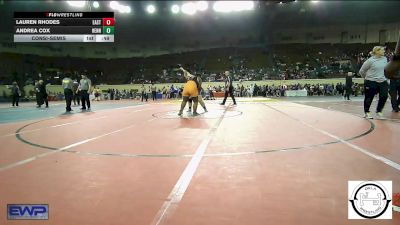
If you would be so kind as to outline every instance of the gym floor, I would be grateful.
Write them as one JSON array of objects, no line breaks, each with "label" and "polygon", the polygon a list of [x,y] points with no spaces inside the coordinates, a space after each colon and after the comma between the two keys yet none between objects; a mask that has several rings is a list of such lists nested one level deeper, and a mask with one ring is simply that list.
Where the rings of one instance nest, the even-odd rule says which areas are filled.
[{"label": "gym floor", "polygon": [[[136,101],[108,101],[92,102],[92,111],[81,112],[76,105],[72,114],[65,114],[65,102],[50,102],[50,108],[35,109],[34,103],[24,103],[18,108],[11,108],[9,104],[1,104],[0,112],[0,224],[16,224],[16,220],[7,220],[7,204],[49,204],[49,219],[44,221],[22,220],[17,224],[88,225],[153,225],[158,224],[181,225],[211,225],[321,224],[328,225],[351,224],[400,224],[400,212],[393,210],[393,220],[348,220],[348,180],[390,180],[393,184],[393,193],[400,193],[400,114],[391,112],[390,101],[386,104],[384,112],[386,120],[368,120],[363,118],[363,99],[359,97],[347,102],[339,97],[314,97],[269,99],[265,98],[239,98],[236,107],[229,100],[225,106],[218,105],[219,101],[206,101],[208,114],[199,106],[198,111],[202,115],[195,117],[185,111],[183,118],[177,116],[180,100],[167,100],[144,103]],[[377,106],[374,100],[371,111]]]}]

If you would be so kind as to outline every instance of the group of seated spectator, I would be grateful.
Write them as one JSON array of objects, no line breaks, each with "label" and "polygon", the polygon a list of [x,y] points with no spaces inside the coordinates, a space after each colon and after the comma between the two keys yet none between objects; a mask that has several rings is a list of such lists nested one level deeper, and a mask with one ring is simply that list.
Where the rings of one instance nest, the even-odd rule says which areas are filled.
[{"label": "group of seated spectator", "polygon": [[[229,70],[236,82],[245,81],[310,79],[317,78],[343,78],[347,72],[353,72],[357,78],[359,69],[365,60],[369,57],[370,45],[331,45],[327,44],[318,46],[304,45],[297,46],[271,47],[264,49],[242,49],[238,48],[215,50],[193,52],[190,57],[185,57],[190,53],[183,53],[179,56],[149,57],[146,61],[140,60],[138,65],[132,66],[133,71],[128,71],[130,77],[123,78],[124,82],[114,82],[118,84],[125,83],[181,83],[185,82],[184,77],[176,69],[176,63],[182,60],[186,60],[183,66],[196,74],[201,76],[204,82],[223,81],[223,70]],[[111,89],[101,93],[102,99],[127,99],[136,98],[136,90],[123,90]],[[310,95],[330,95],[340,91],[340,85],[326,85],[322,88],[318,85],[311,85],[304,87]],[[56,74],[38,73],[44,79],[46,83],[59,84],[64,74],[72,74],[77,77],[81,71],[60,71]],[[112,74],[103,73],[101,68],[97,74],[88,69],[87,73],[94,84],[108,83],[108,79]],[[165,98],[178,98],[182,87],[164,87],[157,91]],[[278,87],[272,86],[264,89],[265,95],[284,95],[285,91],[293,87]],[[235,92],[238,96],[258,96],[258,87],[253,87],[257,92],[249,91],[250,86]],[[25,83],[34,79],[26,74],[17,83]],[[115,59],[115,63],[106,66],[117,67],[119,62],[126,63],[128,59],[121,60]],[[388,47],[385,54],[389,60],[393,54],[393,49]],[[37,56],[30,58],[31,62],[41,61],[44,57]],[[225,69],[214,70],[213,61],[220,63],[219,67]],[[61,99],[62,93],[52,93],[55,99]],[[78,60],[80,65],[95,67],[88,62],[84,63]],[[122,74],[114,77],[121,78],[128,75]],[[154,64],[154,60],[158,60],[160,65]],[[3,79],[0,83],[7,84]],[[22,65],[17,68],[27,68]],[[215,86],[215,92],[220,88]],[[361,86],[354,89],[362,89]],[[71,62],[76,60],[71,58]],[[146,77],[151,73],[151,77]]]},{"label": "group of seated spectator", "polygon": [[[256,84],[246,85],[238,83],[234,87],[234,93],[236,97],[252,97],[256,96],[265,97],[276,97],[285,96],[287,90],[306,90],[308,96],[344,96],[344,83],[330,84],[327,83],[323,84],[309,84],[277,85],[274,84],[270,85],[258,85]],[[104,91],[105,99],[113,100],[128,99],[137,99],[142,95],[136,90],[127,90],[109,89],[105,95]],[[173,99],[182,98],[183,86],[176,86],[173,85],[169,86],[163,86],[162,88],[158,88],[157,92],[160,99]],[[209,85],[203,88],[202,95],[207,99],[212,99],[216,92],[224,93],[224,87],[220,85],[213,86]],[[356,83],[354,83],[352,88],[354,96],[363,95],[364,93],[363,85]],[[148,91],[146,94],[150,96],[152,92]]]},{"label": "group of seated spectator", "polygon": [[[234,93],[235,97],[277,97],[286,96],[286,91],[291,90],[306,90],[308,96],[344,96],[344,84],[340,82],[335,84],[331,83],[303,84],[293,84],[285,85],[287,84],[277,85],[274,84],[270,85],[257,85],[256,83],[248,85],[245,85],[241,82],[234,84]],[[140,99],[141,93],[135,89],[110,89],[101,91],[95,88],[91,94],[94,98],[96,92],[100,92],[100,99],[105,100],[139,99]],[[158,99],[178,99],[182,98],[183,85],[178,86],[171,84],[173,85],[160,87],[157,89]],[[215,99],[214,97],[217,92],[223,93],[225,88],[221,85],[210,85],[204,86],[201,93],[205,99]],[[364,86],[354,82],[352,89],[353,96],[364,95]],[[64,94],[61,92],[53,92],[49,91],[48,93],[50,100],[64,100]],[[35,94],[32,92],[25,96],[24,96],[26,100],[33,100]],[[149,88],[148,89],[145,94],[150,98],[151,92]],[[5,93],[3,93],[3,98],[7,97]]]},{"label": "group of seated spectator", "polygon": [[[344,83],[330,84],[316,84],[303,84],[284,85],[286,84],[278,85],[273,84],[271,85],[261,85],[253,84],[245,86],[242,84],[236,84],[234,93],[236,97],[251,97],[255,96],[268,97],[278,97],[286,95],[286,91],[291,90],[306,90],[308,96],[333,96],[344,95]],[[353,83],[352,92],[354,96],[363,95],[364,91],[363,85],[357,83]]]},{"label": "group of seated spectator", "polygon": [[[37,79],[37,75],[49,83],[56,84],[58,81],[56,77],[61,77],[65,74],[78,75],[82,73],[88,74],[94,84],[99,84],[103,83],[112,84],[132,83],[139,84],[147,80],[159,83],[176,83],[183,82],[184,78],[178,74],[175,68],[178,63],[191,70],[201,75],[204,81],[221,81],[224,70],[229,70],[236,80],[254,81],[259,80],[282,80],[344,77],[351,70],[357,77],[357,72],[364,61],[369,58],[370,44],[338,45],[323,44],[319,45],[304,45],[291,46],[277,46],[246,48],[226,48],[206,50],[161,56],[151,56],[145,60],[137,58],[127,59],[116,59],[106,60],[102,59],[90,60],[73,58],[29,56],[29,63],[33,65],[41,65],[42,70],[31,66],[24,66],[24,54],[15,54],[11,58],[6,54],[0,54],[0,58],[5,60],[4,66],[0,68],[6,75],[13,68],[18,68],[13,77],[20,77],[19,83],[23,83],[29,79]],[[390,46],[394,44],[389,44],[385,55],[390,58],[393,52]],[[46,68],[61,68],[56,72],[46,71]],[[66,60],[71,65],[69,69],[64,69]],[[29,67],[33,71],[21,71]],[[5,82],[7,77],[4,77],[0,83]]]}]

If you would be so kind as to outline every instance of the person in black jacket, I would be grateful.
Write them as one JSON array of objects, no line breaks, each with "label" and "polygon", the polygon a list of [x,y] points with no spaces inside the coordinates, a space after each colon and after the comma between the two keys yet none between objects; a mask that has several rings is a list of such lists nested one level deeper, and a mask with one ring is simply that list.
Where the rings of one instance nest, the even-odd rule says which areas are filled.
[{"label": "person in black jacket", "polygon": [[12,101],[12,105],[13,107],[16,106],[18,107],[19,105],[19,97],[21,96],[21,92],[19,87],[16,81],[15,80],[12,84],[11,88],[9,89],[11,89]]},{"label": "person in black jacket", "polygon": [[44,101],[45,104],[47,109],[49,107],[48,100],[48,96],[46,88],[46,85],[45,85],[43,80],[39,80],[39,89],[40,95],[42,99],[40,102],[42,102],[42,105]]},{"label": "person in black jacket", "polygon": [[66,75],[64,79],[62,81],[62,88],[64,89],[64,93],[66,104],[66,112],[68,113],[72,111],[71,107],[71,103],[74,95],[73,91],[74,89],[74,82],[70,79],[68,75]]},{"label": "person in black jacket", "polygon": [[233,92],[233,81],[229,71],[225,71],[224,74],[225,78],[224,83],[225,81],[225,95],[223,100],[222,103],[219,104],[224,105],[228,96],[228,94],[230,95],[233,101],[234,105],[236,105],[236,101]]},{"label": "person in black jacket", "polygon": [[398,112],[400,111],[399,107],[400,103],[400,72],[396,72],[398,73],[391,79],[390,80],[390,84],[389,91],[391,98],[392,111],[397,113]]},{"label": "person in black jacket", "polygon": [[391,97],[391,101],[393,112],[399,112],[400,94],[400,36],[399,34],[398,39],[393,56],[389,62],[385,67],[384,72],[386,78],[390,79],[390,85],[389,92]]},{"label": "person in black jacket", "polygon": [[352,72],[348,72],[347,76],[346,77],[345,90],[345,94],[344,98],[348,100],[350,100],[350,96],[352,93],[352,87],[353,83],[352,78],[353,74]]},{"label": "person in black jacket", "polygon": [[43,99],[42,93],[40,91],[40,85],[39,81],[37,81],[35,82],[35,86],[34,88],[36,96],[37,108],[39,108],[44,104]]},{"label": "person in black jacket", "polygon": [[[79,84],[77,80],[75,79],[73,82],[73,90],[72,88],[73,94],[73,99],[72,97],[74,105],[76,105],[76,102],[79,106],[80,104],[80,95],[81,97],[80,90],[77,88],[79,88]],[[67,76],[69,77],[68,74]]]}]

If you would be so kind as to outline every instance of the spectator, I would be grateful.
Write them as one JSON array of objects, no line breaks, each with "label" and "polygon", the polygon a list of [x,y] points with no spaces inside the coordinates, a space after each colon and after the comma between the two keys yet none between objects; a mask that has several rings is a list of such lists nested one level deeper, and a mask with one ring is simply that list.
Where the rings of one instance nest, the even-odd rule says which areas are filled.
[{"label": "spectator", "polygon": [[21,92],[19,87],[16,81],[15,80],[12,84],[11,88],[9,89],[11,89],[12,101],[12,107],[16,106],[17,108],[19,105],[19,99],[21,95]]},{"label": "spectator", "polygon": [[364,87],[365,85],[365,92],[364,107],[365,117],[371,119],[373,118],[370,112],[370,107],[372,102],[375,95],[379,93],[379,99],[376,111],[378,118],[382,119],[383,115],[382,111],[384,107],[386,101],[388,97],[388,85],[386,77],[384,75],[384,68],[387,64],[387,60],[384,56],[385,51],[382,46],[375,46],[371,53],[372,56],[366,61],[365,61],[360,70],[359,73],[361,75],[365,78]]},{"label": "spectator", "polygon": [[347,77],[346,75],[346,80],[345,87],[346,87],[345,91],[346,93],[344,97],[345,99],[350,100],[350,96],[352,93],[352,88],[353,84],[352,79],[353,74],[352,72],[348,72]]}]

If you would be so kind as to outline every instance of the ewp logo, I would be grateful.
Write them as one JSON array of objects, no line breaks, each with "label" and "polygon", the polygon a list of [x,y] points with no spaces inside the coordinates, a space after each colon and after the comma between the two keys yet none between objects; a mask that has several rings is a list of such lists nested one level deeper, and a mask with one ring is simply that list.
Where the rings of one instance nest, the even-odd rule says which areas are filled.
[{"label": "ewp logo", "polygon": [[48,218],[49,211],[48,210],[48,205],[46,204],[8,204],[7,207],[7,211],[8,219],[11,220],[47,220]]}]

